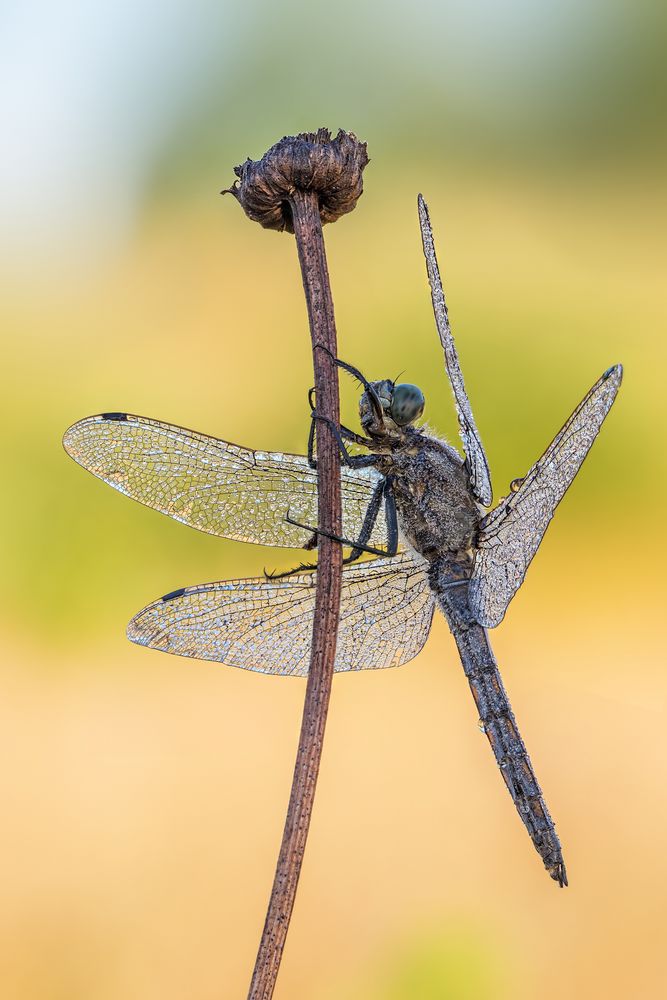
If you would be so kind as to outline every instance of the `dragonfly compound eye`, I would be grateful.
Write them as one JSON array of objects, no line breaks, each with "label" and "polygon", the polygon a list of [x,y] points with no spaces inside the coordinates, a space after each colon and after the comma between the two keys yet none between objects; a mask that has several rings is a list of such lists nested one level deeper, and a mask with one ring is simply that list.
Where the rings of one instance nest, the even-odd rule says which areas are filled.
[{"label": "dragonfly compound eye", "polygon": [[395,423],[401,426],[406,426],[422,416],[425,404],[425,398],[421,390],[415,385],[404,383],[397,385],[394,389],[390,409],[390,414]]}]

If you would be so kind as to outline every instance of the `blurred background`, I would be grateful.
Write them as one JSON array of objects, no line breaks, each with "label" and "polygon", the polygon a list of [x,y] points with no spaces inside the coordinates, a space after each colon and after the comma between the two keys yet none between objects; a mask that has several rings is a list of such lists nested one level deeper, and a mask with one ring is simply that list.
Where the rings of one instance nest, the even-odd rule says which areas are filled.
[{"label": "blurred background", "polygon": [[[494,766],[447,628],[438,620],[423,654],[400,670],[336,678],[310,842],[276,996],[282,1000],[410,1000],[659,996],[664,988],[665,799],[664,540],[661,511],[665,482],[665,7],[609,0],[338,3],[263,2],[26,0],[3,5],[0,18],[2,437],[0,622],[2,627],[0,994],[10,1000],[170,1000],[244,997],[259,939],[290,785],[305,683],[163,656],[128,644],[124,625],[140,607],[175,587],[293,565],[296,555],[209,538],[131,502],[79,470],[61,451],[61,434],[76,418],[110,409],[138,412],[258,448],[304,451],[312,376],[304,301],[292,237],[260,230],[220,191],[246,156],[257,158],[282,135],[324,126],[350,129],[369,144],[364,196],[353,214],[325,230],[342,355],[375,378],[403,374],[426,389],[429,422],[456,442],[456,425],[430,306],[416,213],[417,191],[428,199],[459,352],[498,497],[529,467],[598,375],[617,360],[625,364],[625,386],[590,457],[564,502],[520,594],[492,641],[521,727],[561,837],[571,885],[561,892],[542,869]],[[355,420],[356,387],[342,383],[346,420]]]}]

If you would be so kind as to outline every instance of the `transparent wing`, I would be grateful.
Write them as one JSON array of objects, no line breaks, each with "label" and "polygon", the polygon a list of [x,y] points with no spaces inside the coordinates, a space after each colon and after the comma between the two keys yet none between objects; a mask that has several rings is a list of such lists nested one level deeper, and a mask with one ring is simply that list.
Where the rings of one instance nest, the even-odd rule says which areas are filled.
[{"label": "transparent wing", "polygon": [[449,322],[448,313],[438,266],[427,205],[421,195],[417,196],[422,239],[437,329],[443,349],[447,374],[453,391],[462,441],[468,465],[471,485],[475,497],[485,506],[490,506],[492,499],[492,490],[488,464],[466,392],[463,378]]},{"label": "transparent wing", "polygon": [[520,586],[558,504],[574,479],[615,399],[622,380],[622,366],[616,365],[603,374],[572,414],[539,460],[530,470],[519,486],[482,520],[469,595],[471,609],[480,625],[493,628],[502,621],[509,603]]},{"label": "transparent wing", "polygon": [[[301,547],[309,541],[310,533],[285,522],[288,508],[293,519],[309,525],[317,525],[317,472],[310,468],[304,456],[250,450],[206,435],[144,417],[117,413],[87,417],[69,428],[62,439],[66,451],[77,463],[127,496],[202,531],[232,539],[274,546]],[[357,539],[372,492],[380,478],[373,469],[353,469],[341,468],[344,538]],[[370,544],[383,546],[386,541],[386,524],[381,510]]]},{"label": "transparent wing", "polygon": [[[129,623],[128,636],[133,642],[173,654],[214,661],[259,672],[284,675],[306,675],[308,671],[315,597],[315,573],[303,573],[273,581],[260,578],[226,581],[177,590],[140,611]],[[415,657],[427,639],[435,603],[426,577],[426,562],[414,554],[406,552],[392,558],[383,558],[344,567],[335,670],[339,672],[397,666]]]}]

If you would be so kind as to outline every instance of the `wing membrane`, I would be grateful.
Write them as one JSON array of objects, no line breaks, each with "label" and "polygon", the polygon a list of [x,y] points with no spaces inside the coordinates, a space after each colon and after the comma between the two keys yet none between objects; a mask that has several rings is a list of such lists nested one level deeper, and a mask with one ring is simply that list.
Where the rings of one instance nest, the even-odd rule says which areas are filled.
[{"label": "wing membrane", "polygon": [[530,470],[516,492],[503,499],[499,505],[482,520],[469,595],[471,609],[479,623],[487,627],[494,627],[502,621],[509,603],[520,586],[558,504],[573,481],[614,401],[622,380],[622,366],[616,365],[603,374],[572,414],[539,460]]},{"label": "wing membrane", "polygon": [[[282,453],[254,451],[193,431],[140,416],[118,413],[88,417],[69,428],[62,441],[68,454],[83,467],[124,494],[201,531],[232,539],[274,546],[303,547],[309,539],[309,533],[284,521],[288,508],[293,519],[309,524],[317,525],[317,471],[310,469],[306,457]],[[341,469],[344,536],[356,540],[373,490],[380,478],[373,469]],[[370,544],[382,546],[386,541],[386,524],[381,510]]]},{"label": "wing membrane", "polygon": [[[139,612],[128,625],[128,637],[135,643],[178,655],[221,662],[246,669],[272,674],[304,676],[308,671],[315,597],[315,573],[302,573],[280,580],[253,579],[233,580],[187,588],[159,600]],[[417,655],[427,638],[435,605],[425,572],[426,562],[413,553],[406,552],[393,558],[383,558],[344,567],[335,671],[339,672],[398,666]]]},{"label": "wing membrane", "polygon": [[423,197],[419,194],[418,205],[422,240],[431,292],[436,325],[444,353],[446,370],[453,391],[462,441],[468,465],[471,485],[475,497],[485,506],[490,506],[493,497],[488,463],[474,419],[466,391],[462,373],[449,322],[448,312],[437,261],[428,209]]}]

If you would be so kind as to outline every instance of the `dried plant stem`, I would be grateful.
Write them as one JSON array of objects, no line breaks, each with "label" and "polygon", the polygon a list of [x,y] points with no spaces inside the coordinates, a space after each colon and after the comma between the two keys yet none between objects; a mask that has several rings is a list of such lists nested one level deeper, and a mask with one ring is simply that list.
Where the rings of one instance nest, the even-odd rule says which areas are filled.
[{"label": "dried plant stem", "polygon": [[[265,923],[247,1000],[269,1000],[273,995],[296,893],[308,833],[319,769],[334,668],[340,597],[342,552],[340,544],[320,535],[318,546],[318,565],[311,656],[300,736],[286,821]],[[289,200],[307,304],[313,351],[317,412],[339,425],[339,399],[337,370],[329,354],[315,348],[322,347],[336,357],[336,328],[322,230],[318,196],[314,192],[296,190]],[[328,426],[318,426],[318,473],[319,529],[341,535],[341,503],[339,457],[336,441]]]}]

